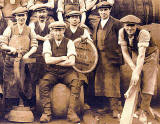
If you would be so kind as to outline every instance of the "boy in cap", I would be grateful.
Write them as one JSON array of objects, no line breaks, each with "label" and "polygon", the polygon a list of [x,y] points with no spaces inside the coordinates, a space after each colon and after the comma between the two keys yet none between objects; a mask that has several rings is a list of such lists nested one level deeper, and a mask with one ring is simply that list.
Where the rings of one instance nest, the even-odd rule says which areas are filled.
[{"label": "boy in cap", "polygon": [[79,122],[80,120],[78,116],[75,111],[76,105],[79,99],[81,83],[78,78],[77,71],[76,73],[72,67],[75,63],[75,58],[76,54],[75,47],[73,41],[68,39],[64,37],[65,27],[65,23],[57,21],[52,23],[49,25],[50,31],[50,35],[53,37],[50,39],[45,41],[43,47],[43,53],[46,64],[47,64],[46,73],[40,81],[40,95],[42,104],[44,108],[44,112],[41,117],[40,120],[42,122],[49,122],[51,119],[51,108],[50,91],[51,87],[49,86],[53,85],[52,86],[60,82],[61,82],[68,85],[71,89],[71,94],[70,98],[68,111],[67,115],[67,119],[71,121],[72,122]]},{"label": "boy in cap", "polygon": [[86,15],[85,11],[86,11],[85,7],[85,3],[84,0],[58,0],[58,5],[57,12],[58,20],[60,21],[64,21],[63,16],[64,14],[64,18],[66,14],[72,9],[73,10],[71,11],[76,10],[81,12],[81,20],[80,24],[83,26],[85,23],[86,19]]},{"label": "boy in cap", "polygon": [[[67,13],[66,16],[69,23],[69,24],[66,29],[65,32],[65,37],[71,39],[74,43],[75,41],[79,41],[83,40],[82,41],[86,39],[88,39],[92,40],[90,36],[90,34],[86,28],[82,28],[80,25],[81,15],[80,11],[71,11]],[[80,73],[79,74],[79,80],[83,83],[88,83],[87,76],[87,75]],[[86,103],[85,105],[87,105]]]},{"label": "boy in cap", "polygon": [[[122,59],[121,50],[118,44],[118,32],[121,27],[121,25],[120,21],[110,16],[110,14],[112,6],[113,5],[108,2],[104,1],[97,4],[98,12],[100,16],[100,19],[95,24],[93,28],[93,39],[98,50],[99,55],[99,59],[95,72],[95,95],[98,96],[105,96],[106,100],[109,99],[110,106],[113,116],[114,117],[118,117],[120,112],[119,109],[118,105],[120,96],[120,66],[122,63]],[[104,112],[107,112],[105,111],[107,107],[108,106],[104,107]],[[107,103],[107,101],[104,102]]]},{"label": "boy in cap", "polygon": [[82,28],[80,25],[81,18],[81,14],[80,11],[69,11],[66,15],[66,16],[69,23],[69,27],[68,25],[65,31],[65,37],[70,39],[74,41],[80,39],[80,38],[84,39],[87,38],[91,40],[90,34],[89,33],[87,29],[86,28]]},{"label": "boy in cap", "polygon": [[[37,47],[38,45],[33,33],[32,32],[30,28],[24,23],[26,23],[27,15],[28,10],[24,7],[19,7],[12,12],[12,13],[15,17],[17,22],[17,24],[10,26],[7,27],[3,34],[4,39],[2,43],[1,42],[2,49],[7,50],[10,52],[6,55],[4,63],[4,75],[3,73],[4,81],[4,92],[6,100],[6,109],[9,111],[13,105],[18,105],[18,99],[20,94],[18,93],[23,93],[26,97],[28,96],[29,99],[30,95],[26,95],[24,92],[27,91],[28,91],[28,93],[32,92],[27,90],[31,89],[25,89],[25,87],[21,88],[19,82],[16,77],[15,72],[16,71],[14,67],[18,57],[23,57],[21,58],[25,59],[29,58],[35,51],[36,53]],[[24,64],[20,62],[20,75],[21,80],[25,81],[25,67],[22,65]],[[21,84],[24,86],[25,86],[25,84]]]},{"label": "boy in cap", "polygon": [[154,93],[155,88],[157,79],[158,67],[159,51],[157,47],[153,42],[149,32],[147,30],[141,29],[139,27],[140,22],[141,24],[141,20],[137,17],[133,15],[128,15],[124,17],[120,20],[120,21],[124,23],[124,27],[119,31],[119,43],[121,46],[122,51],[124,59],[131,69],[132,70],[131,83],[132,84],[136,85],[139,79],[141,78],[142,87],[141,92],[142,90],[141,96],[142,102],[141,100],[140,108],[141,110],[139,119],[142,120],[147,120],[147,115],[151,113],[149,109],[152,96]]}]

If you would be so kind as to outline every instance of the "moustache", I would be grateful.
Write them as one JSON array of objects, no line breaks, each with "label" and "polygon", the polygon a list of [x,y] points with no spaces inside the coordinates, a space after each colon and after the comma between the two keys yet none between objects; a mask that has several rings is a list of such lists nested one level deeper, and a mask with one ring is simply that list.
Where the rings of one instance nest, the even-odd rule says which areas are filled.
[{"label": "moustache", "polygon": [[47,18],[44,16],[39,16],[39,18],[43,19]]}]

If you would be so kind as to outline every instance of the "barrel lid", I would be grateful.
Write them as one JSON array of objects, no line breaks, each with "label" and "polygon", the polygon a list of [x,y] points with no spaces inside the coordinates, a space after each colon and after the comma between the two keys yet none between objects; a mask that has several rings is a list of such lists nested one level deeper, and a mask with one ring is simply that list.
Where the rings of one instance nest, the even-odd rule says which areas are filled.
[{"label": "barrel lid", "polygon": [[77,55],[75,65],[72,67],[77,71],[83,73],[88,73],[94,70],[94,68],[95,68],[98,61],[98,53],[96,48],[92,41],[88,39],[86,39],[86,40],[82,42],[83,41],[76,41],[74,42],[75,44]]}]

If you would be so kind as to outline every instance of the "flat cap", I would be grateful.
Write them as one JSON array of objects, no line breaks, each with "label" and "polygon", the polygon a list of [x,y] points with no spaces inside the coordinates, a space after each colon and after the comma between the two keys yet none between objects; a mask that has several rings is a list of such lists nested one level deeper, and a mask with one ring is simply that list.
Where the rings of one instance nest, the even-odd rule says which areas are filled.
[{"label": "flat cap", "polygon": [[124,23],[129,23],[140,24],[141,23],[141,19],[133,15],[128,15],[124,17],[119,20]]},{"label": "flat cap", "polygon": [[70,11],[64,16],[68,17],[75,16],[75,15],[80,16],[81,14],[81,12],[79,11],[73,10],[75,11]]},{"label": "flat cap", "polygon": [[50,7],[45,4],[36,4],[32,6],[28,9],[30,10],[35,11],[37,11],[49,8]]},{"label": "flat cap", "polygon": [[14,15],[22,13],[27,13],[28,11],[29,10],[25,7],[17,7],[16,9],[12,11],[12,15]]},{"label": "flat cap", "polygon": [[96,5],[98,9],[101,8],[112,8],[113,4],[109,2],[105,1],[101,1],[103,2],[100,2]]},{"label": "flat cap", "polygon": [[66,23],[65,23],[61,21],[54,21],[56,22],[52,22],[49,26],[49,28],[57,29],[66,28]]}]

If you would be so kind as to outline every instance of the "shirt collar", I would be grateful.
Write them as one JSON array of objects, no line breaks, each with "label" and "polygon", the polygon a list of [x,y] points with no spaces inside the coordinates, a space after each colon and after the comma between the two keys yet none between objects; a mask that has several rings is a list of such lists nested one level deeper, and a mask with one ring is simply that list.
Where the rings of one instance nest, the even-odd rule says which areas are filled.
[{"label": "shirt collar", "polygon": [[105,25],[108,21],[109,19],[109,17],[106,19],[101,19],[101,25],[103,29]]}]

